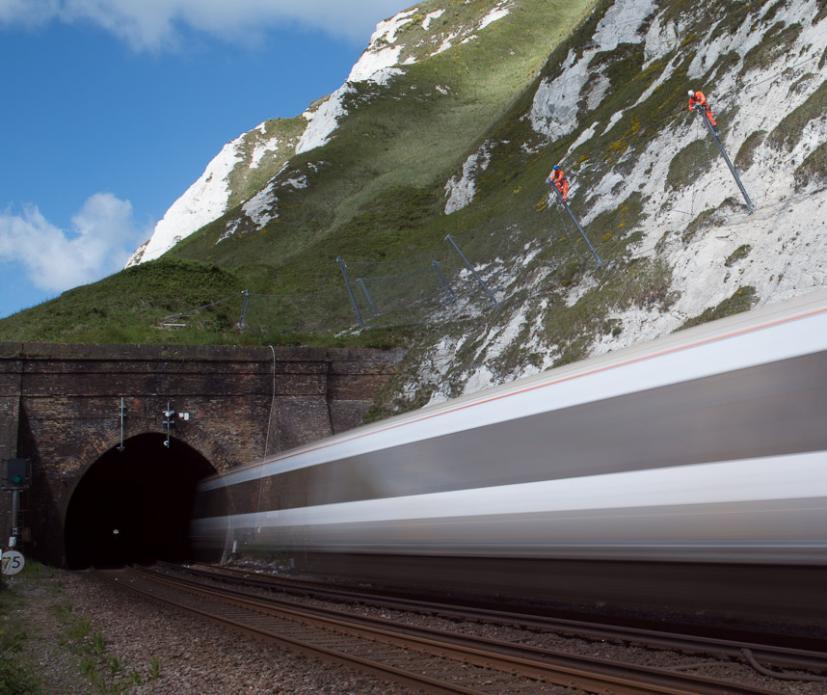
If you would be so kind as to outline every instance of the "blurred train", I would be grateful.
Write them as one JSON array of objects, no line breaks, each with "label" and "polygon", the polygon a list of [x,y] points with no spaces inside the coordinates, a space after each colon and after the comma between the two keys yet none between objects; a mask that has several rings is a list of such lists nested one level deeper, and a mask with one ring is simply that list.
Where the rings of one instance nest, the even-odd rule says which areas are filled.
[{"label": "blurred train", "polygon": [[[827,565],[827,291],[686,330],[651,342],[552,370],[530,378],[353,430],[201,482],[191,534],[196,549],[265,554],[288,559],[295,571],[346,575],[357,581],[408,583],[505,595],[512,585],[522,597],[579,589],[596,602],[606,586],[589,590],[588,583],[650,581],[655,595],[680,566],[702,567],[715,582],[766,580],[770,598],[783,577],[801,577],[786,585],[801,594],[811,582],[822,587]],[[676,596],[699,589],[695,579],[671,592]]]}]

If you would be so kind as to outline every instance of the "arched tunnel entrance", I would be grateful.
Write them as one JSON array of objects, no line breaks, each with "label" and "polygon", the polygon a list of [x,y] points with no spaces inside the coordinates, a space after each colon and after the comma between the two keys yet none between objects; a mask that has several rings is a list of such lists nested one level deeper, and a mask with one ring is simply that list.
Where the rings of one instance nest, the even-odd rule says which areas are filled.
[{"label": "arched tunnel entrance", "polygon": [[165,436],[160,434],[143,434],[127,440],[123,452],[113,448],[102,455],[87,471],[79,483],[69,503],[65,524],[66,562],[71,569],[120,566],[131,563],[148,563],[156,560],[185,561],[190,558],[189,527],[197,481],[217,472],[205,457],[187,444],[173,438],[168,449],[164,446]]}]

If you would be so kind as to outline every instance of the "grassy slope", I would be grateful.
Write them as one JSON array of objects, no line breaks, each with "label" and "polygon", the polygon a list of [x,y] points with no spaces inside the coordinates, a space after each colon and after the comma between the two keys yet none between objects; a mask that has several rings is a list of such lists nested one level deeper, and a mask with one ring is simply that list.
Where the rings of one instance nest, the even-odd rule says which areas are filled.
[{"label": "grassy slope", "polygon": [[[511,288],[532,286],[535,300],[526,304],[525,292],[515,292],[501,309],[470,325],[439,326],[430,337],[431,346],[441,340],[454,341],[461,347],[452,351],[448,381],[457,396],[463,389],[465,374],[479,365],[479,356],[501,332],[503,324],[529,306],[529,311],[509,349],[493,364],[486,365],[503,379],[518,366],[543,363],[540,355],[530,355],[532,326],[541,325],[546,343],[559,346],[557,365],[585,358],[595,338],[619,330],[611,313],[635,306],[663,311],[674,301],[668,264],[659,259],[630,258],[628,247],[640,238],[639,226],[643,221],[640,194],[633,194],[588,224],[588,232],[607,264],[599,275],[591,275],[592,261],[577,234],[563,232],[569,225],[557,210],[547,211],[544,179],[550,164],[563,158],[576,137],[588,124],[597,123],[594,136],[566,156],[566,166],[576,174],[573,210],[582,217],[594,202],[586,192],[609,172],[629,173],[640,155],[658,134],[687,118],[685,103],[686,72],[697,51],[706,14],[694,33],[689,30],[671,52],[643,70],[643,46],[622,46],[609,54],[598,54],[590,66],[609,65],[605,72],[612,84],[601,106],[587,114],[581,109],[578,129],[566,137],[551,143],[542,142],[520,116],[529,111],[533,90],[528,91],[491,135],[506,144],[497,148],[491,167],[479,177],[477,202],[451,217],[475,260],[493,260],[502,250],[490,242],[490,233],[516,236],[511,245],[514,252],[524,244],[539,240],[545,248],[521,269]],[[691,184],[686,168],[700,166],[716,153],[702,143],[697,149],[674,158],[670,184],[677,187]],[[599,8],[594,17],[553,54],[543,73],[554,76],[570,48],[586,45],[601,12]],[[754,294],[747,288],[696,320],[702,322],[748,309],[754,302]],[[739,26],[748,12],[749,2],[717,8],[724,28]],[[674,72],[638,106],[631,108],[674,56],[679,57]],[[571,307],[565,300],[567,291],[590,275],[596,283]],[[390,404],[390,411],[426,404],[433,385],[424,385],[412,401]],[[723,54],[707,72],[709,82],[733,60]],[[413,351],[409,357],[413,373],[428,355]],[[624,109],[622,118],[604,134],[612,114]],[[528,153],[522,146],[523,142],[535,145]],[[669,3],[678,14],[681,2]]]},{"label": "grassy slope", "polygon": [[[13,341],[37,340],[63,342],[153,342],[175,340],[177,333],[155,328],[163,318],[199,306],[211,303],[218,297],[239,296],[242,288],[237,277],[216,267],[200,263],[164,260],[152,262],[130,268],[97,283],[72,289],[59,298],[6,318],[0,327],[2,339]],[[200,317],[204,324],[186,333],[189,342],[210,342],[213,336],[210,315]],[[218,322],[227,323],[238,318],[236,303],[232,319],[226,306],[214,314]]]},{"label": "grassy slope", "polygon": [[[229,179],[229,187],[232,192],[228,203],[228,207],[234,207],[248,199],[264,186],[269,179],[289,160],[306,126],[306,122],[302,117],[290,119],[272,119],[263,124],[263,132],[257,128],[245,134],[240,153],[241,159],[231,173]],[[275,138],[279,139],[276,148],[265,152],[255,168],[251,167],[256,146]]]},{"label": "grassy slope", "polygon": [[[291,301],[259,301],[259,332],[248,340],[274,340],[305,330],[310,332],[347,327],[351,319],[334,261],[337,254],[361,261],[363,269],[412,267],[414,259],[421,260],[444,253],[442,238],[446,232],[460,232],[477,221],[474,216],[442,216],[444,183],[517,100],[524,102],[536,85],[536,75],[550,54],[592,8],[591,1],[521,0],[508,18],[488,26],[480,38],[412,66],[385,91],[362,86],[354,99],[352,114],[343,122],[330,145],[292,160],[297,168],[306,162],[325,162],[306,190],[279,195],[280,218],[261,231],[214,245],[238,209],[183,242],[162,261],[143,267],[138,275],[127,271],[0,322],[0,339],[9,340],[236,342],[233,311],[178,332],[159,331],[154,327],[160,317],[220,298],[235,295],[244,287]],[[442,1],[420,4],[423,13],[442,6],[450,8],[442,23],[463,21],[462,12],[484,13],[491,3],[474,2],[467,8]],[[450,88],[448,97],[435,92],[435,84]],[[419,28],[406,41],[415,46]],[[185,266],[172,262],[173,258],[189,261]],[[355,106],[355,101],[368,99],[370,104]]]},{"label": "grassy slope", "polygon": [[[510,17],[487,28],[483,38],[407,68],[407,74],[371,98],[371,87],[361,87],[355,101],[368,96],[371,105],[354,108],[329,145],[295,160],[327,163],[311,181],[310,188],[280,198],[281,217],[259,233],[259,239],[237,238],[215,247],[215,240],[238,213],[237,209],[177,247],[172,255],[202,260],[208,259],[233,268],[264,262],[278,267],[289,261],[299,278],[317,269],[319,257],[332,260],[340,253],[356,258],[393,257],[394,232],[424,226],[440,225],[442,187],[451,173],[529,84],[552,50],[582,16],[589,3],[539,2],[532,0],[518,5]],[[451,96],[443,96],[434,91],[434,85],[449,87]],[[417,237],[414,246],[429,246],[433,240]],[[379,238],[373,238],[367,227],[379,227]],[[320,281],[331,276],[328,267],[321,269]],[[307,287],[305,279],[297,279],[297,288]],[[403,248],[400,255],[408,254],[411,248]]]},{"label": "grassy slope", "polygon": [[[215,244],[217,238],[239,213],[238,208],[177,246],[165,259],[146,270],[145,286],[121,295],[122,274],[0,323],[0,339],[111,340],[208,342],[330,340],[354,322],[334,261],[337,254],[346,256],[355,275],[364,275],[391,321],[432,319],[432,314],[408,308],[412,299],[434,288],[430,259],[439,258],[449,272],[458,268],[442,239],[447,232],[455,235],[475,262],[515,258],[527,244],[542,244],[543,250],[519,272],[511,287],[530,286],[539,275],[548,274],[540,288],[553,310],[543,313],[542,326],[550,341],[560,346],[560,363],[583,358],[595,335],[612,331],[609,309],[669,305],[669,268],[659,261],[627,259],[627,246],[639,238],[642,200],[634,194],[590,223],[589,232],[609,266],[592,290],[570,308],[564,294],[591,272],[591,261],[577,235],[561,233],[567,226],[556,211],[547,211],[545,179],[550,163],[563,157],[580,130],[550,144],[535,134],[525,117],[541,77],[555,75],[569,50],[586,45],[607,3],[601,1],[592,17],[570,32],[591,5],[525,0],[509,19],[493,24],[480,39],[410,67],[387,91],[364,87],[352,98],[351,112],[329,145],[290,162],[299,170],[308,162],[323,162],[307,189],[279,194],[280,218],[258,232]],[[577,172],[573,210],[584,215],[592,202],[584,193],[610,170],[626,172],[659,131],[688,116],[683,109],[686,73],[701,37],[699,32],[687,31],[673,52],[643,70],[642,46],[627,46],[594,57],[591,70],[603,69],[611,81],[610,93],[595,111],[579,113],[580,127],[597,122],[596,135],[567,156],[566,165]],[[443,215],[444,183],[485,139],[496,143],[492,166],[478,177],[475,204],[451,216]],[[234,297],[223,312],[207,311],[188,329],[173,333],[155,329],[159,317],[225,296]],[[691,182],[686,171],[712,156],[704,146],[675,156],[669,182],[678,188]],[[263,294],[250,300],[250,332],[241,337],[231,329],[238,317],[241,287]],[[468,341],[456,358],[458,372],[472,364],[484,339],[487,319],[483,316],[478,340]],[[675,54],[680,59],[671,77],[638,106],[630,108]],[[735,3],[719,10],[727,27],[739,25],[750,3]],[[407,337],[397,329],[360,336],[367,344],[387,344]],[[502,372],[536,358],[515,348],[502,357]],[[434,327],[426,340],[469,330],[467,324]],[[205,283],[212,263],[223,269],[223,283]],[[526,297],[516,294],[492,322],[516,309]],[[185,282],[191,293],[179,301],[169,300],[177,285]],[[733,57],[724,54],[708,72],[710,81]],[[607,132],[603,132],[612,115],[624,108],[623,117]],[[89,308],[102,303],[111,308],[104,317]],[[435,84],[450,88],[450,96],[436,94]],[[187,260],[187,266],[170,265],[172,257]],[[422,6],[424,12],[446,3],[433,2]],[[462,18],[446,15],[442,22],[457,23]],[[674,1],[670,6],[677,15],[683,3]],[[419,36],[407,37],[415,47]]]}]

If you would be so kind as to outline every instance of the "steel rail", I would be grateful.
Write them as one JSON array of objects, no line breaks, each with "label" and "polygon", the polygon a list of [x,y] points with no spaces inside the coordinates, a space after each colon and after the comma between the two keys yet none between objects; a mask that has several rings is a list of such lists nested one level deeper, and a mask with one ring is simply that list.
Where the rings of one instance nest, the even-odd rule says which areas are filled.
[{"label": "steel rail", "polygon": [[580,656],[427,628],[404,625],[381,619],[361,617],[328,609],[296,605],[254,595],[226,587],[218,587],[179,577],[173,577],[148,570],[140,570],[154,583],[194,594],[204,599],[229,603],[255,612],[272,614],[330,631],[355,635],[373,642],[391,645],[446,659],[528,679],[603,694],[661,693],[695,695],[716,695],[726,693],[730,695],[768,693],[772,691],[737,684],[732,682],[600,659]]},{"label": "steel rail", "polygon": [[703,655],[735,660],[743,664],[745,649],[760,663],[791,669],[821,672],[827,672],[827,653],[817,651],[728,639],[667,632],[658,630],[571,619],[558,618],[463,606],[386,595],[327,585],[317,582],[270,576],[233,568],[205,566],[191,566],[185,567],[169,565],[177,571],[184,569],[195,576],[216,579],[225,579],[249,586],[300,595],[307,595],[432,615],[455,619],[474,620],[521,628],[546,630],[583,639],[630,643],[695,655]]},{"label": "steel rail", "polygon": [[240,619],[220,615],[212,611],[186,604],[168,596],[164,596],[129,582],[118,582],[118,585],[137,594],[206,618],[256,637],[274,641],[288,648],[294,652],[350,667],[357,667],[366,672],[398,683],[416,688],[420,691],[442,695],[448,693],[456,693],[464,695],[476,695],[477,691],[457,685],[449,685],[421,674],[414,674],[399,668],[351,655],[346,655],[324,646],[314,645],[271,630],[264,627],[258,627]]}]

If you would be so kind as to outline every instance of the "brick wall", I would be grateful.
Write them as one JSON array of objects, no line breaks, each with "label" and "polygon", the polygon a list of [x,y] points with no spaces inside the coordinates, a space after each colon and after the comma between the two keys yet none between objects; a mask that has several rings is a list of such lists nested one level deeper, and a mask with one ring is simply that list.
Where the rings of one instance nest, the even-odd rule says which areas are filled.
[{"label": "brick wall", "polygon": [[[126,402],[125,438],[148,432],[163,432],[162,412],[169,401],[177,412],[189,412],[189,422],[177,420],[173,434],[200,452],[221,472],[262,457],[266,451],[275,453],[360,425],[377,392],[395,372],[402,355],[398,351],[304,348],[257,348],[157,346],[87,346],[22,344],[0,344],[0,458],[24,456],[33,460],[33,488],[24,496],[25,522],[31,533],[30,549],[37,555],[56,563],[62,563],[63,519],[73,490],[89,466],[120,441],[120,398]],[[0,504],[3,536],[8,535],[8,493],[1,493]]]}]

